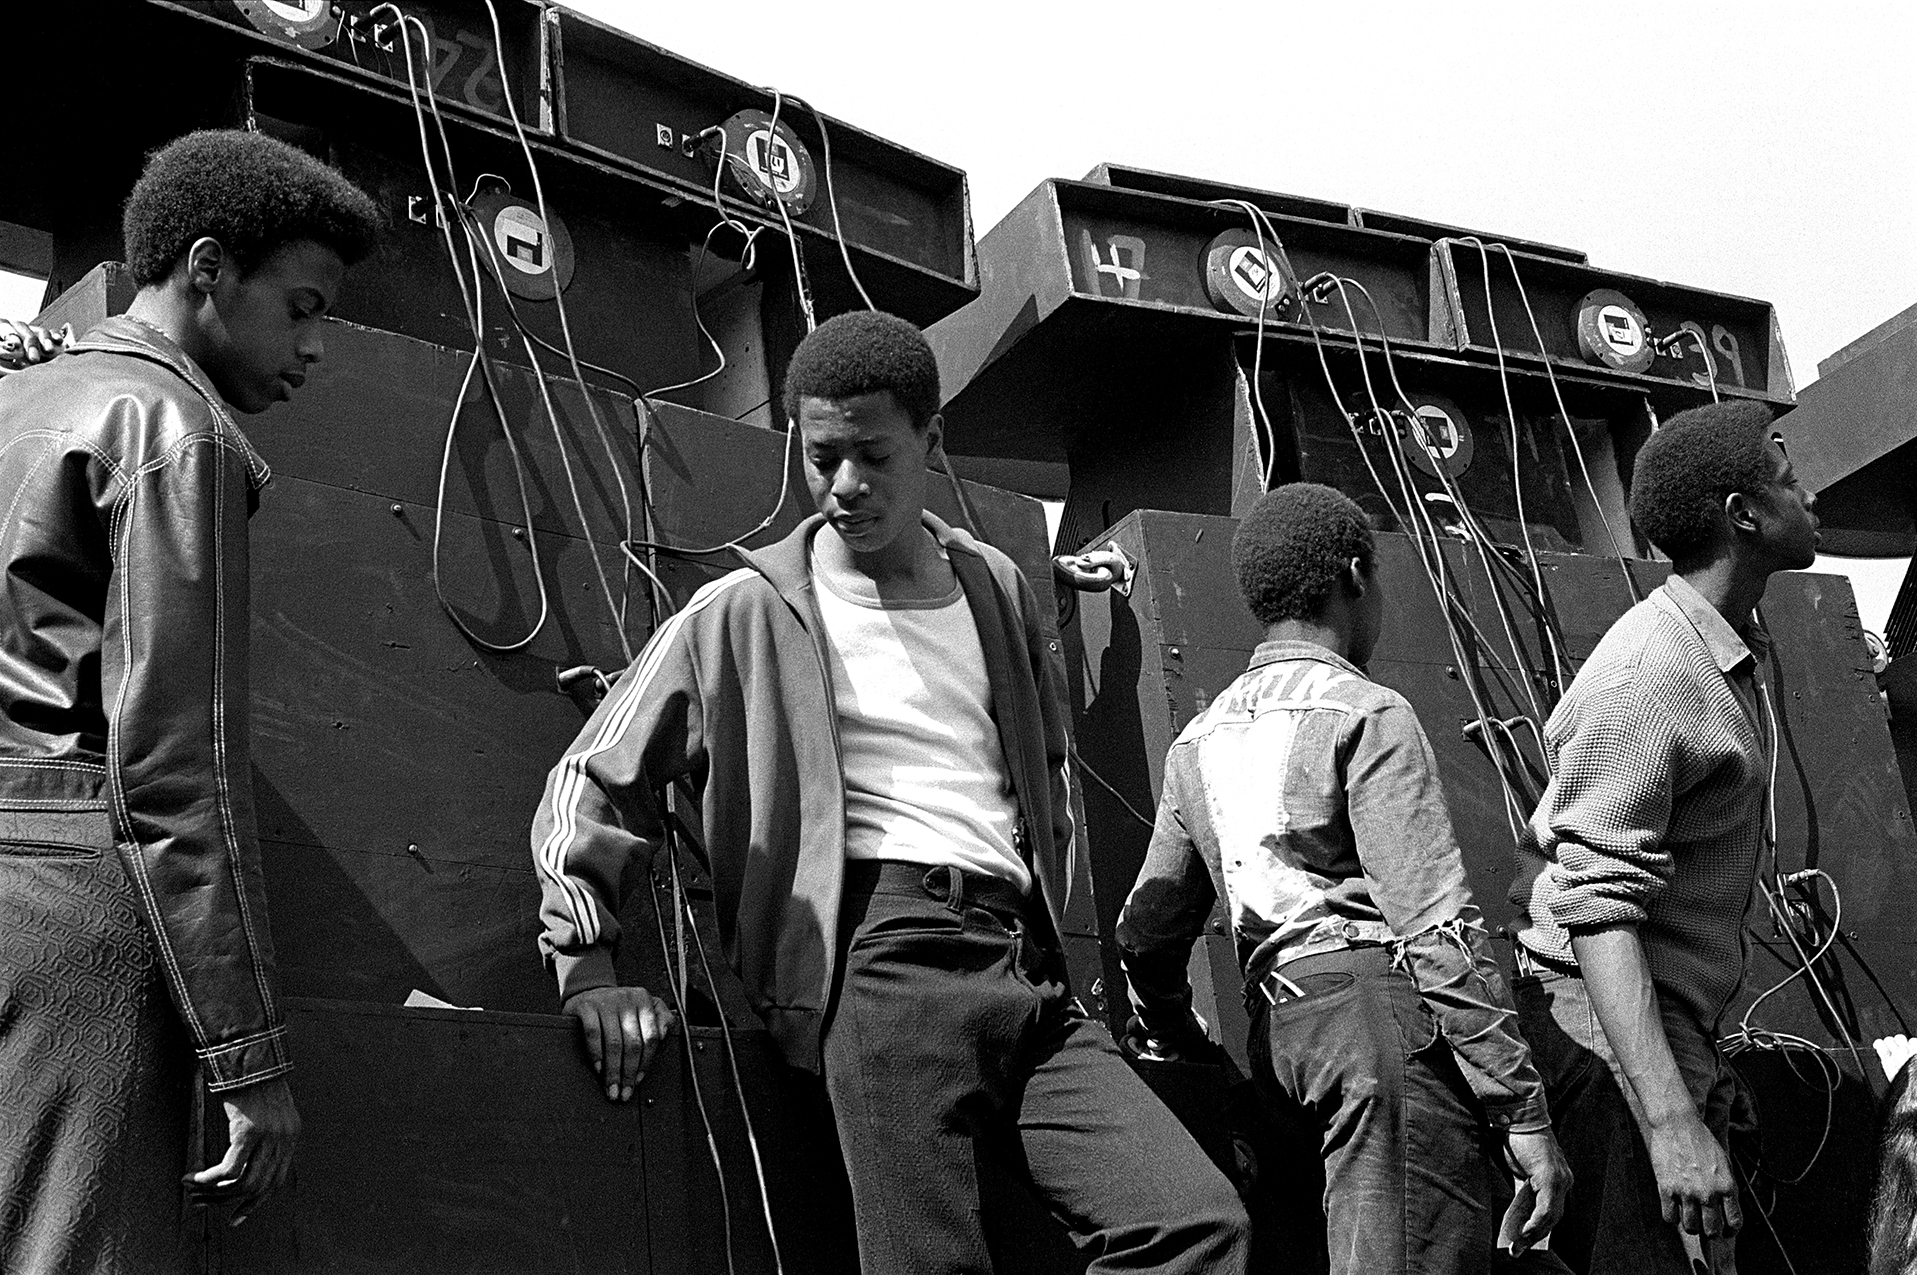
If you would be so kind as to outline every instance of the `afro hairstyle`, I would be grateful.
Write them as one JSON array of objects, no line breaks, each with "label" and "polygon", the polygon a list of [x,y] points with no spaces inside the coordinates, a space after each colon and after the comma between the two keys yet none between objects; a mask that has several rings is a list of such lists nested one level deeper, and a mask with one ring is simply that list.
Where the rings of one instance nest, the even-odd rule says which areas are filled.
[{"label": "afro hairstyle", "polygon": [[1629,503],[1631,518],[1650,542],[1674,561],[1684,561],[1709,548],[1718,531],[1726,497],[1735,492],[1754,493],[1768,486],[1776,476],[1776,457],[1770,445],[1772,414],[1765,405],[1747,400],[1703,406],[1673,415],[1643,444],[1636,457]]},{"label": "afro hairstyle", "polygon": [[1369,519],[1358,504],[1337,490],[1320,484],[1299,482],[1284,485],[1264,494],[1240,522],[1232,542],[1232,562],[1244,598],[1255,619],[1267,626],[1289,619],[1307,618],[1318,615],[1345,566],[1354,558],[1371,564],[1375,550]]},{"label": "afro hairstyle", "polygon": [[146,287],[165,280],[194,242],[210,235],[235,257],[242,272],[250,270],[286,243],[309,238],[333,248],[350,266],[371,252],[384,222],[375,202],[333,169],[302,151],[270,137],[242,130],[204,130],[185,134],[152,153],[123,210],[123,234],[129,266],[137,286]]},{"label": "afro hairstyle", "polygon": [[915,428],[923,430],[941,406],[939,374],[933,351],[918,328],[900,317],[877,311],[852,311],[828,319],[800,342],[787,366],[783,404],[788,419],[797,421],[803,399],[815,398],[833,401],[889,390],[911,418]]}]

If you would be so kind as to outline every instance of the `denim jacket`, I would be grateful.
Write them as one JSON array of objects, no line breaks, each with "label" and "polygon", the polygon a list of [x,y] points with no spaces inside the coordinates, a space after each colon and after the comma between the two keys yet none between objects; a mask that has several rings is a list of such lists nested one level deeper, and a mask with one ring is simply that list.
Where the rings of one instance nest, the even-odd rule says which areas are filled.
[{"label": "denim jacket", "polygon": [[1538,1130],[1549,1124],[1544,1093],[1470,890],[1429,743],[1408,701],[1327,649],[1304,642],[1266,642],[1256,650],[1248,670],[1187,727],[1169,752],[1154,834],[1141,872],[1119,920],[1117,939],[1137,1010],[1154,1033],[1173,1035],[1186,1020],[1191,996],[1186,970],[1190,948],[1222,891],[1249,987],[1287,961],[1360,944],[1381,944],[1416,985],[1493,1127]]}]

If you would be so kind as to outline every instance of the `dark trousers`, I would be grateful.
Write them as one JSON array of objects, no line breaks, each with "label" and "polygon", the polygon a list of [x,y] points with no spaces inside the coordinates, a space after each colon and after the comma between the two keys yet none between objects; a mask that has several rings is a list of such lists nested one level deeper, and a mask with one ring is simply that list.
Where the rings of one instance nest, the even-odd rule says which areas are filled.
[{"label": "dark trousers", "polygon": [[849,865],[839,936],[841,983],[824,1039],[824,1075],[852,1191],[862,1269],[869,1275],[992,1271],[980,1220],[979,1174],[1004,1164],[1028,1174],[1035,1192],[1093,1256],[1092,1272],[1241,1272],[1247,1257],[1247,1220],[1231,1186],[1068,994],[1061,955],[1033,940],[1018,895],[998,881],[945,868],[854,862]]},{"label": "dark trousers", "polygon": [[[1693,1269],[1678,1228],[1664,1221],[1649,1152],[1631,1107],[1628,1085],[1598,1022],[1583,979],[1520,958],[1519,976],[1512,983],[1522,1029],[1546,1084],[1555,1130],[1574,1174],[1575,1185],[1568,1209],[1552,1241],[1578,1275],[1691,1275]],[[1733,1073],[1706,1032],[1680,1014],[1666,1012],[1664,1026],[1675,1060],[1703,1120],[1719,1142],[1729,1148],[1733,1121],[1755,1130],[1752,1109],[1740,1096]],[[1719,1274],[1734,1269],[1734,1241],[1706,1241],[1706,1258]]]},{"label": "dark trousers", "polygon": [[1250,1049],[1254,1077],[1278,1127],[1301,1141],[1296,1154],[1322,1157],[1326,1254],[1332,1275],[1436,1275],[1493,1270],[1563,1271],[1550,1253],[1536,1250],[1515,1262],[1495,1248],[1497,1225],[1511,1192],[1499,1149],[1446,1041],[1408,975],[1392,968],[1386,949],[1368,946],[1290,961],[1281,972],[1303,995],[1276,985],[1273,1000],[1254,992]]},{"label": "dark trousers", "polygon": [[184,1268],[180,1177],[186,1168],[192,1058],[186,1034],[173,1009],[132,888],[114,849],[104,808],[14,810],[0,792],[0,1271],[15,1275],[145,1275]]}]

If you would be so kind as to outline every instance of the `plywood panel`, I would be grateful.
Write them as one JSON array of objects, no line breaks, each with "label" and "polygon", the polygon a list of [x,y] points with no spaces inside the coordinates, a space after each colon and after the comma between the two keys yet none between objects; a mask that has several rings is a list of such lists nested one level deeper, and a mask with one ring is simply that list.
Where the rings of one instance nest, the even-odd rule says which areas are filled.
[{"label": "plywood panel", "polygon": [[[547,771],[584,723],[580,706],[557,690],[554,670],[585,662],[616,668],[625,662],[587,553],[598,552],[618,588],[617,560],[607,547],[554,536],[540,538],[553,614],[533,645],[523,653],[498,655],[475,648],[450,623],[433,594],[430,510],[397,502],[297,479],[279,478],[254,521],[254,755],[271,793],[262,793],[262,831],[276,839],[398,853],[411,843],[435,857],[496,866],[527,864],[527,832]],[[499,641],[527,630],[539,609],[528,548],[501,524],[449,515],[441,569],[448,594],[472,628]],[[645,632],[644,592],[634,589],[631,629],[636,644]]]},{"label": "plywood panel", "polygon": [[[432,508],[448,426],[472,354],[394,333],[332,320],[325,329],[326,355],[294,398],[246,427],[276,473]],[[546,380],[558,423],[557,434],[529,369],[495,359],[494,366],[508,425],[523,457],[535,528],[614,542],[624,537],[624,509],[612,458],[637,501],[637,414],[630,397],[594,389],[590,402],[612,446],[610,453],[576,384],[561,374]],[[524,521],[510,449],[477,371],[462,402],[445,492],[447,510],[511,524]],[[584,530],[566,477],[569,464],[585,514]],[[565,373],[565,360],[542,356],[550,372]]]},{"label": "plywood panel", "polygon": [[[739,1272],[774,1269],[735,1086],[720,1032],[693,1028],[690,1069],[684,1037],[675,1036],[657,1055],[637,1098],[628,1104],[608,1103],[592,1079],[573,1019],[553,1016],[402,1009],[298,998],[290,1004],[295,1092],[304,1123],[294,1184],[239,1230],[206,1228],[208,1270],[256,1275],[397,1272],[525,1273],[595,1271],[666,1275],[727,1270],[721,1192],[691,1084],[695,1076],[717,1141]],[[820,1275],[853,1267],[847,1211],[834,1190],[837,1146],[806,1119],[807,1100],[775,1058],[763,1031],[734,1035],[745,1099],[768,1171],[786,1271]]]},{"label": "plywood panel", "polygon": [[[1838,577],[1791,572],[1773,578],[1762,612],[1774,638],[1772,679],[1782,728],[1777,801],[1781,870],[1820,866],[1836,877],[1845,897],[1844,925],[1894,998],[1908,1003],[1917,989],[1917,970],[1900,920],[1917,904],[1917,840],[1848,585]],[[1084,653],[1076,667],[1081,747],[1088,761],[1141,812],[1151,813],[1161,784],[1163,750],[1193,714],[1242,670],[1260,634],[1241,603],[1229,565],[1230,519],[1147,511],[1118,525],[1108,536],[1141,564],[1131,597],[1086,595],[1078,627]],[[1380,570],[1390,614],[1370,673],[1410,698],[1431,740],[1476,897],[1495,928],[1514,916],[1507,894],[1513,866],[1513,834],[1494,769],[1461,729],[1474,715],[1430,591],[1407,539],[1380,536]],[[1617,560],[1583,555],[1542,555],[1541,566],[1575,666],[1632,601]],[[1143,856],[1147,833],[1119,804],[1091,782],[1087,802],[1105,937]],[[1849,991],[1859,1040],[1901,1029],[1892,1006],[1854,960],[1844,959],[1829,979]],[[1457,545],[1446,546],[1446,563],[1494,647],[1510,660],[1483,568]],[[1795,984],[1767,1003],[1758,1022],[1833,1045],[1842,1035],[1820,1020],[1807,990]],[[1783,975],[1759,953],[1747,998]],[[1668,568],[1631,562],[1640,590],[1656,588]],[[1535,629],[1523,620],[1515,636],[1535,661],[1539,649]],[[1835,904],[1822,886],[1819,905],[1829,916]]]}]

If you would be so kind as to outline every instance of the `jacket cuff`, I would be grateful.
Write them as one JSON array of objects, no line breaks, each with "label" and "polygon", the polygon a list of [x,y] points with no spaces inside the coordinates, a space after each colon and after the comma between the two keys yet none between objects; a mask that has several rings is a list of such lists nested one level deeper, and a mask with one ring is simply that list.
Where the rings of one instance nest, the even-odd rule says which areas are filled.
[{"label": "jacket cuff", "polygon": [[1486,1122],[1492,1129],[1508,1132],[1536,1132],[1549,1129],[1551,1125],[1547,1100],[1541,1088],[1531,1096],[1493,1105],[1486,1103]]},{"label": "jacket cuff", "polygon": [[551,958],[552,969],[557,979],[561,1004],[577,993],[601,987],[617,986],[617,981],[611,952],[604,947],[593,946],[576,953],[554,953]]},{"label": "jacket cuff", "polygon": [[288,1048],[288,1029],[283,1023],[270,1029],[227,1043],[195,1051],[204,1072],[208,1089],[213,1092],[232,1090],[276,1078],[290,1071],[292,1064]]}]

